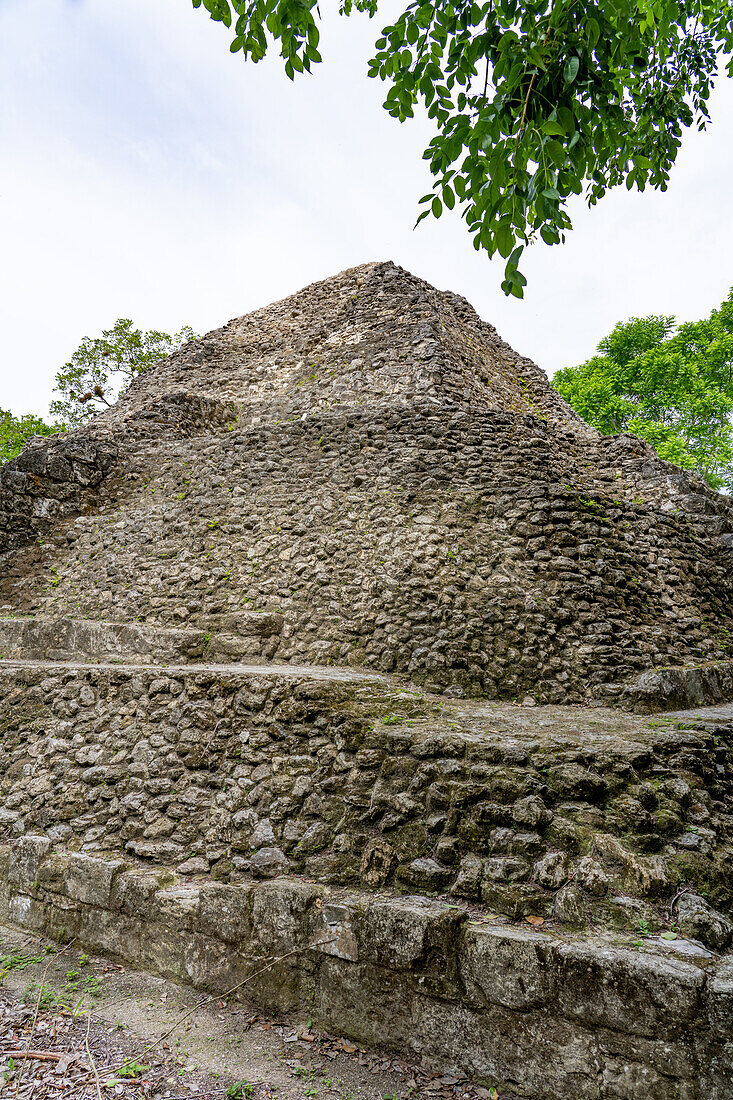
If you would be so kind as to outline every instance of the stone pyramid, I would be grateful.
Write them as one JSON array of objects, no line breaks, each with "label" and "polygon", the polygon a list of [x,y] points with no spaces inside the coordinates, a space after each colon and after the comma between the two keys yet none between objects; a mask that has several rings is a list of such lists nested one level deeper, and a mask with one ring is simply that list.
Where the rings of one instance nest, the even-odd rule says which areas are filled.
[{"label": "stone pyramid", "polygon": [[267,1010],[299,1013],[327,1031],[422,1056],[423,1061],[535,1100],[729,1099],[732,1072],[733,845],[733,664],[727,655],[733,582],[732,504],[631,437],[602,438],[577,419],[532,363],[513,352],[465,301],[386,263],[357,267],[206,335],[141,376],[116,406],[73,433],[34,441],[0,472],[0,919],[224,995],[241,984]]},{"label": "stone pyramid", "polygon": [[29,614],[51,631],[45,652],[66,652],[63,639],[79,620],[185,628],[207,639],[208,655],[355,666],[403,674],[434,691],[494,698],[533,698],[538,702],[610,700],[655,708],[733,697],[729,644],[733,587],[733,504],[631,436],[602,438],[577,418],[534,364],[513,352],[461,297],[436,290],[389,262],[354,268],[200,338],[140,377],[115,408],[63,438],[36,441],[0,477],[0,547],[6,550],[0,594],[10,615]]}]

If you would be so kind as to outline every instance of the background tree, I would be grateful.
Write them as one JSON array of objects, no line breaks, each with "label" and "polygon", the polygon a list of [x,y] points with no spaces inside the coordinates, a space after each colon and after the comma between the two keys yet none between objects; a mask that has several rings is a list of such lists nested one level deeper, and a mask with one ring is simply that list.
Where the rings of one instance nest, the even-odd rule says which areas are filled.
[{"label": "background tree", "polygon": [[675,326],[674,317],[652,316],[621,323],[598,345],[599,354],[580,366],[557,371],[552,381],[556,389],[587,422],[606,434],[630,432],[652,444],[660,456],[682,467],[700,471],[712,487],[733,490],[733,289],[726,301],[705,320]]},{"label": "background tree", "polygon": [[[384,28],[368,73],[390,83],[384,107],[402,122],[422,103],[437,129],[424,154],[434,178],[434,190],[423,198],[424,216],[440,217],[444,208],[459,207],[477,248],[506,258],[504,292],[521,297],[526,280],[517,267],[524,247],[539,236],[547,245],[562,242],[571,226],[567,202],[581,193],[591,207],[613,186],[665,188],[686,126],[704,127],[708,119],[707,103],[719,64],[727,63],[727,74],[733,75],[733,19],[728,0],[413,0],[394,23]],[[288,78],[319,62],[319,0],[191,0],[233,31],[230,49],[257,63],[277,41]],[[377,13],[380,0],[340,0],[339,13]]]},{"label": "background tree", "polygon": [[56,390],[61,394],[60,398],[51,402],[50,411],[66,425],[72,427],[84,422],[103,409],[112,405],[138,374],[185,343],[195,338],[195,334],[189,326],[184,326],[178,333],[171,335],[154,330],[146,332],[133,328],[132,320],[119,318],[111,329],[105,330],[100,337],[93,339],[86,337],[70,359],[56,375]]},{"label": "background tree", "polygon": [[17,456],[30,438],[36,435],[49,435],[61,429],[58,425],[50,425],[44,422],[42,418],[32,414],[27,414],[17,417],[8,411],[0,409],[0,465]]}]

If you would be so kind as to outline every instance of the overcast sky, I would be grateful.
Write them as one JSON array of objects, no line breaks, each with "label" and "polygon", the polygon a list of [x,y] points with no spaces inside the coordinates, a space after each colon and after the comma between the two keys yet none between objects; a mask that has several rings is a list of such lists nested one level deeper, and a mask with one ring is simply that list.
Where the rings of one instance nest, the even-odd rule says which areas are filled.
[{"label": "overcast sky", "polygon": [[256,67],[229,53],[227,31],[182,0],[0,0],[0,407],[46,413],[55,374],[86,334],[93,337],[124,315],[140,326],[174,331],[186,322],[202,333],[316,280],[369,260],[391,259],[440,287],[463,293],[517,350],[534,358],[547,372],[585,360],[616,321],[655,311],[693,320],[720,303],[733,283],[733,219],[730,197],[733,154],[733,86],[721,80],[707,133],[689,133],[667,194],[614,192],[593,211],[577,210],[575,230],[563,247],[535,246],[524,263],[529,285],[524,301],[507,300],[501,292],[502,264],[475,252],[459,218],[427,219],[413,232],[418,199],[431,185],[421,154],[431,134],[425,121],[400,124],[380,108],[386,86],[366,78],[366,60],[390,6],[380,20],[327,18],[320,48],[326,60],[313,77],[288,82],[275,58]]}]

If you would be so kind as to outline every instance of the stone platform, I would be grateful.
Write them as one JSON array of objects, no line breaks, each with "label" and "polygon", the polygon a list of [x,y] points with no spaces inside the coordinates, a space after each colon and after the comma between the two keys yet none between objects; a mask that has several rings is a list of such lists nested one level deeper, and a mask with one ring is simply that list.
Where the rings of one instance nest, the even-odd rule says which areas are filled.
[{"label": "stone platform", "polygon": [[543,1100],[728,1100],[733,1066],[733,958],[719,958],[689,941],[537,930],[439,900],[335,888],[293,878],[225,885],[204,877],[183,882],[170,868],[151,869],[64,850],[42,837],[27,836],[0,852],[0,919],[66,941],[73,937],[86,946],[223,996],[253,974],[246,991],[271,1011],[301,1011],[317,1025],[387,1049],[411,1049],[434,1065]]},{"label": "stone platform", "polygon": [[224,991],[255,966],[294,951],[256,984],[255,993],[268,1008],[301,1008],[322,1024],[366,1041],[409,1047],[447,1068],[550,1100],[655,1098],[724,1099],[733,1062],[731,922],[731,737],[725,724],[662,715],[646,718],[600,708],[519,706],[436,697],[398,678],[352,669],[190,662],[176,665],[7,658],[0,663],[0,820],[8,842],[2,914],[13,923],[80,942],[207,989]]},{"label": "stone platform", "polygon": [[442,892],[481,902],[509,916],[553,915],[573,925],[654,926],[660,919],[657,908],[681,888],[705,889],[711,903],[730,912],[733,892],[729,869],[733,812],[730,732],[662,716],[644,718],[598,708],[513,706],[432,696],[396,678],[350,669],[212,664],[146,665],[10,659],[0,662],[0,822],[11,835],[44,830],[54,839],[95,851],[132,856],[228,880],[240,874],[304,873],[321,881]]}]

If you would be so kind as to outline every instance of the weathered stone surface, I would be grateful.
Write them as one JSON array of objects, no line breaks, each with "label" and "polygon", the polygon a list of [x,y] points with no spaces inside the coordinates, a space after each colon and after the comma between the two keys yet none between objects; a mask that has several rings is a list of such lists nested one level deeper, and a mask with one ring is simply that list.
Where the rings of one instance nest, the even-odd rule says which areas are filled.
[{"label": "weathered stone surface", "polygon": [[454,945],[460,925],[465,918],[463,913],[442,902],[420,897],[376,900],[369,905],[361,928],[360,937],[364,954],[379,964],[398,970],[411,969],[424,965],[432,965],[445,972],[451,968],[454,955]]},{"label": "weathered stone surface", "polygon": [[68,896],[79,901],[105,908],[110,906],[114,877],[125,869],[125,863],[120,860],[103,860],[80,853],[74,853],[69,856],[65,874],[65,885]]},{"label": "weathered stone surface", "polygon": [[198,918],[198,927],[206,935],[227,944],[240,944],[249,939],[252,933],[252,907],[253,891],[249,884],[231,886],[207,883],[199,891]]},{"label": "weathered stone surface", "polygon": [[[365,666],[410,677],[435,690],[548,703],[598,698],[649,709],[733,697],[733,677],[720,630],[731,616],[731,499],[709,490],[699,476],[676,469],[633,436],[599,437],[554,392],[540,368],[516,353],[457,295],[440,292],[389,262],[352,269],[206,335],[138,377],[118,404],[70,434],[35,441],[0,473],[0,552],[6,551],[0,591],[14,616],[24,611],[42,619],[117,621],[141,635],[152,625],[192,631],[214,660],[272,659]],[[281,627],[254,638],[242,618],[245,612],[281,617]]]},{"label": "weathered stone surface", "polygon": [[548,964],[550,937],[520,929],[503,928],[499,929],[470,926],[465,931],[461,963],[462,969],[461,975],[469,1002],[479,1007],[494,1004],[513,1009],[529,1009],[543,1004],[549,1000],[552,977]]},{"label": "weathered stone surface", "polygon": [[[269,1009],[287,1011],[307,1003],[309,1015],[320,1025],[362,1041],[412,1050],[445,1068],[552,1100],[597,1100],[599,1081],[608,1100],[685,1097],[689,1100],[726,1100],[733,1064],[732,963],[701,952],[698,961],[682,958],[674,941],[642,950],[606,937],[562,938],[526,927],[476,923],[460,910],[432,899],[347,893],[292,879],[231,885],[177,879],[168,869],[154,874],[134,868],[114,874],[106,905],[79,894],[65,873],[75,854],[36,844],[36,898],[8,880],[10,861],[3,857],[5,879],[0,884],[2,915],[22,926],[79,942],[213,992],[224,992],[247,978],[247,994]],[[15,845],[27,855],[29,847],[22,839]]]},{"label": "weathered stone surface", "polygon": [[[607,947],[598,948],[581,944],[567,944],[556,951],[557,978],[560,1003],[566,1016],[580,1020],[587,1026],[603,1026],[658,1037],[677,1033],[680,1028],[691,1024],[698,1012],[704,983],[704,973],[691,963]],[[573,979],[579,974],[583,975],[582,983]]]},{"label": "weathered stone surface", "polygon": [[0,476],[0,836],[19,840],[0,864],[0,915],[63,940],[71,937],[201,987],[222,991],[256,969],[249,991],[263,1004],[282,1011],[313,1005],[324,1024],[370,1041],[408,1044],[427,1059],[553,1100],[648,1098],[728,1100],[731,1054],[728,965],[714,957],[731,943],[732,723],[712,725],[684,715],[649,721],[598,704],[647,711],[733,699],[733,663],[726,649],[733,603],[733,504],[628,435],[601,439],[562,402],[539,369],[515,353],[457,296],[439,292],[391,264],[369,264],[312,287],[196,341],[138,378],[117,406],[66,436],[34,441]]},{"label": "weathered stone surface", "polygon": [[33,889],[38,880],[41,863],[52,847],[51,841],[45,836],[26,835],[18,840],[11,850],[8,871],[8,880],[11,885],[17,888],[27,890]]},{"label": "weathered stone surface", "polygon": [[730,944],[733,937],[733,924],[722,914],[713,909],[701,896],[690,893],[683,893],[675,903],[676,926],[682,934],[699,940],[714,951],[724,951]]}]

